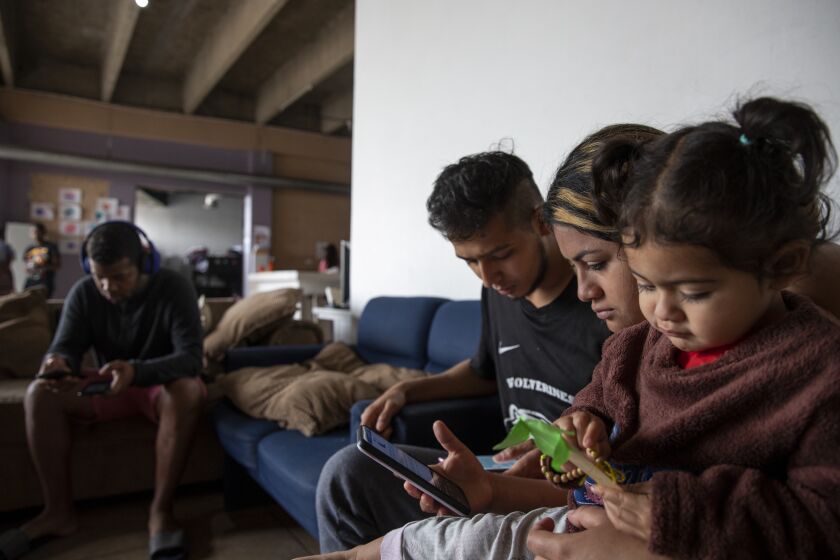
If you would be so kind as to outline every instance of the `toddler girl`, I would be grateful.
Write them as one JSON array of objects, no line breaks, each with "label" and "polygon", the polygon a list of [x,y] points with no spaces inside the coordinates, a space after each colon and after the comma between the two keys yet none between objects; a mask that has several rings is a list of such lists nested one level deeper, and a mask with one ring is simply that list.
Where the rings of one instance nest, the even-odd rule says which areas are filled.
[{"label": "toddler girl", "polygon": [[647,540],[650,552],[676,557],[729,558],[840,557],[840,415],[840,367],[835,356],[840,346],[840,329],[807,299],[780,290],[807,269],[811,247],[825,239],[830,205],[821,188],[833,170],[834,153],[827,127],[809,107],[764,97],[741,105],[734,114],[737,125],[715,122],[689,127],[645,143],[622,138],[606,145],[592,166],[600,215],[617,225],[629,268],[638,283],[640,308],[648,321],[620,332],[605,344],[602,362],[561,423],[577,430],[579,444],[610,456],[611,462],[656,468],[649,482],[623,491],[599,490],[614,526]]}]

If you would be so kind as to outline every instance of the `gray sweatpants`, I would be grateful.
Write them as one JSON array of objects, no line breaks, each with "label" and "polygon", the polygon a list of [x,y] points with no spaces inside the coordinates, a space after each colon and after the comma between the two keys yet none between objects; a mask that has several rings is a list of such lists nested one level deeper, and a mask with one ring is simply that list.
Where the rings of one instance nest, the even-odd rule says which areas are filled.
[{"label": "gray sweatpants", "polygon": [[458,517],[438,517],[425,519],[409,524],[403,529],[401,550],[399,557],[403,560],[424,560],[434,558],[453,560],[491,559],[496,560],[530,560],[535,557],[527,548],[527,538],[531,528],[537,521],[545,517],[551,517],[555,523],[554,532],[564,532],[567,507],[543,508],[526,512],[514,512],[506,515],[494,514],[479,514],[470,518]]},{"label": "gray sweatpants", "polygon": [[[404,491],[403,482],[389,471],[360,452],[353,444],[334,454],[323,469],[318,483],[316,501],[320,545],[322,553],[348,549],[371,541],[394,529],[430,516],[420,510],[419,502]],[[447,456],[445,451],[411,446],[399,446],[425,464],[435,464],[438,458]]]}]

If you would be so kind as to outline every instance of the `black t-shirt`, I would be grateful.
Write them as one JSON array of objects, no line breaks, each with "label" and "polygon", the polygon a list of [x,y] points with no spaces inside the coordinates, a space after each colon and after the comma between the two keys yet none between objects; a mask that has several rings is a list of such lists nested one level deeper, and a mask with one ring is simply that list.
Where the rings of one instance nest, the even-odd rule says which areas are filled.
[{"label": "black t-shirt", "polygon": [[481,378],[497,379],[505,426],[509,430],[518,417],[537,418],[552,422],[572,403],[575,394],[590,382],[595,365],[600,361],[602,344],[610,334],[604,322],[598,319],[588,304],[580,301],[576,296],[576,280],[572,279],[566,289],[549,305],[537,309],[525,298],[511,300],[486,287],[482,291],[482,337],[476,354],[469,364]]},{"label": "black t-shirt", "polygon": [[27,275],[30,280],[37,281],[41,280],[46,281],[52,281],[54,277],[54,272],[51,268],[47,268],[55,265],[58,258],[59,251],[57,245],[49,241],[45,241],[42,243],[28,246],[25,251],[23,259],[26,265]]},{"label": "black t-shirt", "polygon": [[110,303],[99,293],[92,278],[88,276],[78,281],[71,290],[64,303],[60,322],[49,352],[64,356],[74,369],[78,369],[82,354],[92,347],[100,366],[117,359],[131,361],[135,367],[134,385],[147,386],[166,383],[177,378],[198,375],[202,364],[202,331],[195,293],[190,283],[178,273],[163,268],[151,276],[145,290],[130,300],[119,304]]}]

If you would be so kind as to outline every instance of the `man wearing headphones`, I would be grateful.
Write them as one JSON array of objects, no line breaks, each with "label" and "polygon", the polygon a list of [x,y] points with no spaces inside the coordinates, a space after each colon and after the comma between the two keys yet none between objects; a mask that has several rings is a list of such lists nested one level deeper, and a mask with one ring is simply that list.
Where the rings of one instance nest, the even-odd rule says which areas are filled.
[{"label": "man wearing headphones", "polygon": [[[149,514],[150,550],[153,558],[165,553],[166,558],[185,557],[184,541],[173,516],[173,495],[184,466],[206,391],[198,375],[202,364],[202,333],[194,290],[187,280],[175,272],[159,268],[159,255],[141,230],[128,222],[109,222],[94,228],[82,248],[82,266],[89,275],[76,283],[66,299],[58,329],[36,379],[29,387],[25,401],[28,442],[44,494],[45,507],[42,513],[19,529],[27,541],[47,535],[62,536],[76,531],[69,470],[70,422],[110,421],[140,413],[158,425],[155,462],[155,491]],[[84,353],[92,348],[100,368],[84,372],[80,364]],[[94,382],[105,380],[105,394],[89,396]]]}]

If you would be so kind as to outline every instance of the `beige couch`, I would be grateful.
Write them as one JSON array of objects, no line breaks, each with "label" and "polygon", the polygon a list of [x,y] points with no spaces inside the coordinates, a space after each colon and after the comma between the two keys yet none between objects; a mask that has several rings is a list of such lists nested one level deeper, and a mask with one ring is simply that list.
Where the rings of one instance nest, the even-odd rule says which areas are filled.
[{"label": "beige couch", "polygon": [[[39,484],[26,442],[23,400],[28,385],[31,381],[50,342],[61,308],[61,300],[45,301],[42,293],[37,291],[0,297],[0,459],[0,480],[5,481],[4,490],[0,495],[0,512],[43,504]],[[73,489],[76,499],[100,497],[149,489],[153,487],[155,427],[143,418],[137,417],[106,423],[73,427],[74,442],[71,459]],[[208,383],[209,399],[182,480],[183,484],[222,479],[223,454],[211,423],[209,411],[218,402],[220,393],[213,383]],[[287,332],[290,343],[314,343],[322,341],[315,326],[281,319],[276,330],[267,329],[266,338],[277,342],[279,331]],[[210,332],[234,300],[225,298],[206,302],[216,320],[205,326],[205,332]],[[231,347],[259,341],[229,338]]]}]

